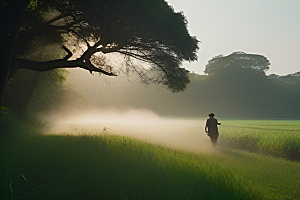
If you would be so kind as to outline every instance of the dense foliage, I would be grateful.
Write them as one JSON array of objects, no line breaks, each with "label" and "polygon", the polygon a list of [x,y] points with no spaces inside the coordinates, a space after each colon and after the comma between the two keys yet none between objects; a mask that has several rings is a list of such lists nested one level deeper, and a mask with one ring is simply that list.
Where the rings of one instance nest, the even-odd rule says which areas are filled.
[{"label": "dense foliage", "polygon": [[[187,70],[181,68],[182,61],[193,61],[197,59],[196,52],[198,48],[198,40],[187,32],[187,21],[182,12],[176,13],[170,5],[163,0],[147,1],[132,0],[122,1],[117,0],[85,1],[68,0],[42,1],[1,1],[1,19],[8,19],[1,22],[1,36],[2,46],[0,55],[1,59],[1,100],[8,80],[14,76],[17,70],[23,68],[38,71],[46,71],[58,68],[69,68],[80,67],[91,72],[95,71],[110,76],[114,76],[122,72],[128,73],[133,72],[138,74],[145,83],[152,82],[165,85],[172,91],[176,92],[184,90],[189,82]],[[53,45],[52,51],[61,52],[54,44],[63,45],[65,41],[68,45],[62,47],[67,54],[64,58],[44,61],[29,59],[22,55],[29,49],[34,48],[43,51],[46,45]],[[122,60],[119,64],[106,63],[105,55],[109,53],[115,53]],[[72,46],[79,51],[83,50],[82,55],[76,60],[67,60],[75,53],[68,49]],[[44,44],[35,42],[42,39]],[[120,70],[115,66],[121,66]]]},{"label": "dense foliage", "polygon": [[235,68],[239,69],[242,68],[247,69],[251,69],[257,73],[264,73],[267,69],[268,71],[270,63],[268,59],[262,55],[253,54],[249,54],[242,52],[235,52],[227,56],[219,55],[214,57],[210,60],[208,62],[204,71],[205,73],[209,75],[213,75],[225,69],[230,68]]}]

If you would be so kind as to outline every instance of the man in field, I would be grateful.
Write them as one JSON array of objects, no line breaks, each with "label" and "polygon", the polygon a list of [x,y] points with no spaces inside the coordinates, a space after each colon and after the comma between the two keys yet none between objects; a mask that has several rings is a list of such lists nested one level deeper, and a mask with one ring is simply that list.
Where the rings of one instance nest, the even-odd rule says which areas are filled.
[{"label": "man in field", "polygon": [[219,121],[213,117],[216,116],[212,113],[211,113],[207,116],[211,117],[206,121],[205,131],[209,137],[210,137],[213,148],[215,148],[215,147],[217,143],[217,139],[219,134],[217,125],[221,125],[222,124],[217,122]]}]

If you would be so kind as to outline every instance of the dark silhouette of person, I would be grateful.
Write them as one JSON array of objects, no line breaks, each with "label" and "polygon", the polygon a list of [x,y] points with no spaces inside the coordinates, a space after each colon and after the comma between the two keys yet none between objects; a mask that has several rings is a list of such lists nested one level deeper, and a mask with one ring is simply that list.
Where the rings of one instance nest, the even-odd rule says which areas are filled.
[{"label": "dark silhouette of person", "polygon": [[210,138],[211,140],[212,146],[215,148],[219,134],[217,125],[221,125],[222,124],[217,122],[219,121],[213,117],[216,116],[212,113],[211,113],[207,116],[211,117],[206,121],[205,131]]}]

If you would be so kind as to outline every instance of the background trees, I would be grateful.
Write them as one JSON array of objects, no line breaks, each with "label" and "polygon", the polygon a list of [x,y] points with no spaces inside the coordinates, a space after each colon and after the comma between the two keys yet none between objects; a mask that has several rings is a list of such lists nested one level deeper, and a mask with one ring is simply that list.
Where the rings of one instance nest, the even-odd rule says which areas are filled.
[{"label": "background trees", "polygon": [[270,63],[268,59],[262,55],[250,54],[249,54],[242,52],[235,52],[227,56],[219,55],[214,57],[210,60],[209,60],[204,72],[209,75],[213,75],[217,73],[226,68],[238,68],[251,69],[255,71],[257,73],[265,73],[269,68]]},{"label": "background trees", "polygon": [[224,69],[213,75],[200,75],[193,73],[189,74],[191,82],[183,93],[168,93],[165,88],[150,84],[147,88],[139,84],[130,83],[125,80],[111,79],[110,86],[106,84],[97,85],[98,78],[94,77],[90,78],[79,73],[74,78],[71,74],[69,79],[77,84],[77,88],[84,92],[93,107],[105,109],[110,108],[117,108],[122,110],[133,108],[150,109],[162,116],[179,117],[207,117],[207,113],[214,112],[221,118],[229,117],[234,118],[299,118],[300,108],[300,86],[299,72],[285,76],[273,75],[268,76],[264,73],[259,73],[255,70],[250,68],[234,67],[224,68]]}]

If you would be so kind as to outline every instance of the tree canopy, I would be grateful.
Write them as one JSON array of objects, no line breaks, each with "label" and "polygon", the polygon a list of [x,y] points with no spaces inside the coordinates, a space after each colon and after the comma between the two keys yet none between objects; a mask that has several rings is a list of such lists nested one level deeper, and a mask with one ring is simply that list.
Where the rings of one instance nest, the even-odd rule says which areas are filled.
[{"label": "tree canopy", "polygon": [[209,60],[204,72],[209,75],[213,75],[222,70],[226,68],[240,68],[251,69],[258,73],[265,73],[265,71],[269,69],[270,62],[269,61],[265,56],[256,54],[249,54],[242,52],[235,52],[227,56],[220,55],[216,56]]},{"label": "tree canopy", "polygon": [[[183,61],[197,61],[198,40],[189,34],[187,28],[187,21],[182,12],[177,12],[163,0],[90,0],[84,1],[72,0],[37,1],[27,1],[27,7],[17,1],[8,1],[1,4],[3,10],[9,10],[18,12],[10,22],[3,23],[1,40],[7,40],[8,34],[16,36],[5,43],[2,49],[10,50],[10,54],[1,54],[2,64],[2,77],[6,80],[14,75],[17,70],[23,68],[38,71],[45,71],[57,68],[67,68],[80,67],[91,72],[98,72],[105,75],[114,76],[119,73],[116,66],[102,62],[105,54],[114,53],[119,55],[123,59],[122,66],[119,70],[127,73],[136,72],[146,84],[152,82],[166,85],[173,92],[183,91],[189,82],[188,71],[180,67]],[[20,50],[40,45],[32,42],[37,38],[45,37],[48,44],[56,42],[60,43],[67,54],[63,59],[59,59],[41,62],[24,58]],[[84,42],[87,48],[77,60],[68,60],[73,54],[67,44],[78,44]],[[1,18],[8,18],[12,16],[9,12],[1,13]],[[51,19],[45,16],[56,13]],[[14,30],[8,27],[16,26]],[[3,89],[3,81],[1,87]]]}]

